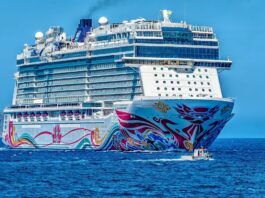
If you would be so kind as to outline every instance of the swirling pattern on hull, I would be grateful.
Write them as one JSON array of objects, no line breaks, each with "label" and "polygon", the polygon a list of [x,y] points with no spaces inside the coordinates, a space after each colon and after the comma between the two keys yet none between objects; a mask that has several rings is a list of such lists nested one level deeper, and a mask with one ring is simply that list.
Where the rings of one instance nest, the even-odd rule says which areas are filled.
[{"label": "swirling pattern on hull", "polygon": [[[12,121],[9,124],[9,129],[4,139],[7,144],[14,148],[22,147],[33,148],[56,148],[58,147],[74,149],[90,149],[98,151],[113,150],[125,151],[144,150],[182,150],[191,151],[195,148],[204,147],[208,148],[219,134],[226,123],[231,117],[231,115],[225,116],[221,119],[213,119],[217,113],[221,111],[221,107],[216,105],[211,107],[198,106],[194,107],[189,107],[183,104],[178,104],[170,109],[175,111],[175,117],[170,120],[158,114],[150,119],[132,113],[116,110],[116,114],[119,122],[110,127],[105,135],[101,137],[100,129],[74,128],[62,134],[60,125],[55,125],[52,132],[48,131],[43,131],[38,133],[34,136],[29,135],[29,133],[24,133],[18,137],[15,132],[15,127]],[[47,140],[45,144],[40,144],[39,141],[44,139]],[[78,133],[80,136],[72,136]]]}]

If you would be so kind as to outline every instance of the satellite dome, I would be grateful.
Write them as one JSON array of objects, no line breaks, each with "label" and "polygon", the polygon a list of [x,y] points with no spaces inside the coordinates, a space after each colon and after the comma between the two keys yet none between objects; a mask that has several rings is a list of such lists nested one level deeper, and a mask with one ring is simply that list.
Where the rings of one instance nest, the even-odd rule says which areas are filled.
[{"label": "satellite dome", "polygon": [[43,38],[43,33],[41,32],[37,32],[35,35],[36,40],[39,40]]},{"label": "satellite dome", "polygon": [[104,17],[100,17],[98,21],[99,24],[102,25],[107,25],[108,23],[108,19],[107,18],[103,16]]}]

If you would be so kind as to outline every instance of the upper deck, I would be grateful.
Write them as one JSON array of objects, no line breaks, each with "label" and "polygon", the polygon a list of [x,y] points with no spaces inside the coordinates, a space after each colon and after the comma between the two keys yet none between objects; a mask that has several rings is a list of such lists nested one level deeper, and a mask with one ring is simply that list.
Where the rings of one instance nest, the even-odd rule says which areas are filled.
[{"label": "upper deck", "polygon": [[[92,28],[92,20],[82,20],[73,39],[66,37],[66,34],[61,27],[52,27],[46,32],[45,36],[40,32],[35,35],[36,41],[34,45],[25,45],[22,53],[17,55],[17,64],[19,67],[57,61],[70,60],[84,58],[94,58],[122,52],[124,55],[144,57],[186,58],[210,59],[215,60],[219,59],[219,45],[218,40],[211,27],[189,25],[185,22],[171,22],[165,13],[163,20],[147,20],[143,18],[129,21],[124,21],[121,23],[108,24],[107,18],[100,19],[102,20],[98,27]],[[123,52],[129,52],[128,54]]]},{"label": "upper deck", "polygon": [[[163,10],[163,20],[153,20],[139,19],[110,24],[105,17],[100,17],[98,27],[92,28],[92,20],[88,19],[82,19],[73,38],[68,38],[62,27],[53,26],[44,35],[39,31],[35,36],[35,44],[31,45],[25,45],[22,53],[17,56],[17,62],[18,70],[15,75],[16,83],[16,88],[12,105],[56,104],[65,103],[81,103],[89,101],[108,101],[131,100],[135,97],[144,95],[142,87],[142,83],[139,66],[144,65],[173,68],[178,72],[183,71],[193,72],[197,68],[204,67],[220,71],[225,70],[230,68],[232,63],[230,60],[222,60],[219,56],[219,42],[211,27],[197,26],[190,25],[185,22],[172,22],[170,19],[170,11]],[[186,81],[184,73],[182,81]],[[173,73],[169,76],[177,76]],[[205,86],[200,89],[206,90]]]}]

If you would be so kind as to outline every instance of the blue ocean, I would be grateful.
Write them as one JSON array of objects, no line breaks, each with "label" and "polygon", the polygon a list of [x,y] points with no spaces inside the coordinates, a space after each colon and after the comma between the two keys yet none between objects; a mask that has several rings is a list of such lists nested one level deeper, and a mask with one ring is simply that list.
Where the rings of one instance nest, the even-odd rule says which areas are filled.
[{"label": "blue ocean", "polygon": [[5,148],[0,148],[0,197],[86,197],[88,196],[99,197],[121,196],[126,197],[164,197],[265,197],[265,139],[217,139],[209,150],[215,159],[208,161],[195,161],[186,153],[162,152],[143,153],[131,152],[102,152],[74,151],[12,150]]}]

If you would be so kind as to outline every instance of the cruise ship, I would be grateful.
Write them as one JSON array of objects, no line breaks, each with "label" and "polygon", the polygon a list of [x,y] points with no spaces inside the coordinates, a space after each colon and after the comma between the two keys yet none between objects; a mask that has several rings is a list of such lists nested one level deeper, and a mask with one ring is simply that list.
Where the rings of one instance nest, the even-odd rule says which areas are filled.
[{"label": "cruise ship", "polygon": [[223,96],[219,80],[219,73],[231,69],[232,60],[226,59],[221,59],[219,55],[219,42],[212,27],[190,25],[185,22],[172,22],[171,17],[172,11],[161,10],[161,20],[152,20],[141,18],[111,24],[106,17],[101,17],[96,25],[92,25],[92,19],[81,19],[74,36],[68,38],[62,27],[56,26],[50,27],[46,33],[39,32],[35,33],[35,44],[25,44],[22,53],[17,54],[14,92],[12,105],[4,109],[4,118],[2,139],[4,144],[12,148],[69,149],[83,149],[99,151],[191,151],[201,147],[208,148],[218,136],[226,123],[231,119],[234,100]]}]

